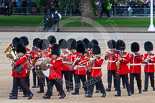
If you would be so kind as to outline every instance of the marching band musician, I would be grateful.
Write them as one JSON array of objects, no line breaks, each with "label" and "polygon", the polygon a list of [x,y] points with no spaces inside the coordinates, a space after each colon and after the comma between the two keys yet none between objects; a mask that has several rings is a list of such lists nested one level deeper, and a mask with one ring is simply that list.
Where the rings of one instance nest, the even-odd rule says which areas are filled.
[{"label": "marching band musician", "polygon": [[138,52],[140,48],[139,44],[137,42],[133,42],[131,45],[131,51],[134,53],[130,54],[130,82],[131,94],[134,94],[134,76],[136,79],[139,92],[140,95],[142,93],[141,86],[142,88],[141,83],[141,64],[143,60],[143,56],[138,53]]},{"label": "marching band musician", "polygon": [[116,43],[115,40],[109,40],[107,43],[107,45],[110,50],[106,53],[105,58],[105,60],[108,60],[108,64],[107,68],[108,72],[107,78],[108,84],[108,89],[107,87],[106,91],[111,91],[112,77],[113,75],[114,87],[116,92],[116,72],[117,68],[116,63],[116,58],[117,60],[115,53],[115,47]]},{"label": "marching band musician", "polygon": [[47,39],[50,44],[49,48],[48,49],[49,53],[51,53],[51,49],[54,44],[56,43],[56,39],[55,36],[51,35],[47,38]]},{"label": "marching band musician", "polygon": [[86,73],[87,67],[86,66],[89,59],[87,58],[89,57],[84,56],[85,52],[85,48],[83,42],[78,41],[80,42],[77,44],[77,53],[79,53],[79,55],[75,60],[73,64],[73,68],[75,69],[75,92],[71,93],[74,95],[78,95],[79,93],[80,83],[80,79],[82,81],[84,90],[86,95],[88,91],[87,92],[86,77],[87,71]]},{"label": "marching band musician", "polygon": [[30,90],[26,82],[25,81],[26,74],[27,62],[27,56],[24,54],[26,54],[26,50],[23,44],[19,42],[19,43],[16,44],[16,51],[18,55],[19,59],[17,62],[14,62],[16,63],[11,66],[14,68],[20,65],[24,65],[23,70],[22,69],[21,73],[17,74],[14,70],[13,68],[13,72],[14,76],[13,91],[12,96],[11,95],[10,99],[17,99],[18,97],[18,84],[20,84],[20,85],[23,90],[23,92],[25,92],[28,96],[29,98],[27,99],[32,99],[33,95],[33,94]]},{"label": "marching band musician", "polygon": [[127,88],[128,96],[131,96],[130,88],[128,80],[128,77],[129,69],[127,64],[130,62],[130,57],[128,53],[126,51],[125,53],[126,46],[125,42],[122,40],[118,40],[116,43],[116,50],[119,50],[119,53],[117,55],[118,59],[117,57],[118,61],[117,59],[117,66],[118,64],[117,69],[116,74],[117,72],[116,77],[116,84],[117,94],[114,96],[121,96],[120,83],[120,78],[121,78],[123,79],[125,83]]},{"label": "marching band musician", "polygon": [[75,80],[75,71],[72,67],[72,65],[79,54],[76,52],[76,48],[77,44],[75,39],[71,38],[70,39],[69,38],[67,42],[68,46],[68,51],[69,49],[70,53],[67,57],[67,59],[71,65],[70,66],[70,85],[69,83],[70,87],[70,91],[73,90],[73,75],[74,77],[74,82]]},{"label": "marching band musician", "polygon": [[146,64],[144,69],[145,75],[145,83],[143,92],[147,92],[148,88],[148,79],[150,76],[151,86],[153,89],[153,91],[155,91],[154,82],[154,75],[155,69],[154,71],[155,65],[154,67],[155,59],[155,54],[151,53],[152,49],[153,51],[153,46],[152,42],[148,41],[144,43],[144,47],[145,51],[147,51],[146,55],[145,53],[144,55],[144,59],[143,63],[145,63]]},{"label": "marching band musician", "polygon": [[[41,51],[40,50],[41,53],[39,58],[48,58],[49,56],[49,50],[48,52],[49,45],[48,41],[45,39],[41,39],[37,42],[37,46]],[[36,92],[39,93],[44,93],[45,79],[41,77],[38,77],[41,79],[39,80],[40,84],[39,82],[40,87],[40,91]],[[47,83],[48,85],[48,78],[46,78]]]},{"label": "marching band musician", "polygon": [[[30,62],[30,57],[31,57],[30,53],[30,49],[28,49],[29,41],[27,37],[26,36],[23,36],[19,38],[24,41],[24,45],[26,49],[26,55],[28,59],[26,60],[28,60],[27,63],[28,65],[28,62],[30,66],[31,65]],[[30,80],[29,75],[30,77],[30,71],[27,65],[26,74],[27,74],[26,78],[26,82],[29,87],[30,87]],[[25,93],[25,95],[26,95],[26,94]]]},{"label": "marching band musician", "polygon": [[91,76],[89,88],[87,96],[86,94],[85,97],[92,97],[94,87],[95,83],[103,94],[101,97],[105,97],[106,95],[103,83],[102,82],[102,78],[101,80],[102,74],[101,68],[102,69],[101,67],[103,62],[103,58],[102,60],[100,56],[101,52],[100,47],[98,46],[93,46],[92,48],[92,52],[94,55],[95,59],[91,61],[89,65],[91,66]]},{"label": "marching band musician", "polygon": [[[33,74],[33,84],[32,88],[40,87],[39,86],[39,76],[38,78],[36,75],[35,68],[35,64],[37,60],[38,58],[39,60],[40,54],[40,53],[37,47],[37,44],[40,39],[39,38],[35,38],[33,41],[33,45],[32,50],[30,53],[32,57],[31,56],[33,68],[32,70]],[[37,78],[38,80],[38,84],[36,87],[36,76]]]},{"label": "marching band musician", "polygon": [[[17,56],[15,48],[16,48],[16,44],[19,43],[19,42],[22,43],[24,45],[24,42],[20,39],[18,37],[13,38],[13,40],[12,40],[12,49],[16,57]],[[13,69],[12,70],[13,83],[14,83],[14,77],[15,77],[15,73],[13,72]],[[11,97],[13,96],[13,87],[12,90],[9,96]],[[11,60],[14,61],[14,60]],[[12,58],[12,59],[14,59]],[[19,86],[19,85],[18,85]]]},{"label": "marching band musician", "polygon": [[62,70],[61,68],[62,75],[62,79],[64,74],[65,81],[67,92],[70,92],[71,91],[70,82],[71,82],[70,79],[71,74],[70,71],[70,67],[68,59],[67,61],[67,57],[69,54],[68,50],[67,52],[68,45],[66,40],[65,39],[61,39],[60,38],[59,43],[61,50],[61,56],[60,56],[62,59],[62,68],[61,66]]},{"label": "marching band musician", "polygon": [[[97,40],[96,39],[92,39],[90,42],[90,49],[91,47],[90,51],[91,49],[90,55],[89,57],[91,58],[89,59],[93,58],[92,49],[93,46],[98,46],[99,44]],[[95,93],[99,93],[100,91],[99,87],[97,86],[99,85],[96,85],[96,89]],[[90,75],[90,73],[88,74]],[[89,76],[89,77],[90,77],[91,76]]]},{"label": "marching band musician", "polygon": [[63,89],[62,84],[62,77],[61,73],[62,61],[60,57],[60,46],[58,44],[54,44],[51,49],[51,56],[52,54],[51,63],[52,64],[48,65],[50,68],[50,74],[48,80],[49,78],[48,88],[47,92],[45,96],[42,97],[45,99],[50,99],[51,95],[52,97],[52,92],[54,84],[55,84],[55,85],[58,90],[60,94],[59,100],[60,99],[62,99],[66,97],[66,95]]}]

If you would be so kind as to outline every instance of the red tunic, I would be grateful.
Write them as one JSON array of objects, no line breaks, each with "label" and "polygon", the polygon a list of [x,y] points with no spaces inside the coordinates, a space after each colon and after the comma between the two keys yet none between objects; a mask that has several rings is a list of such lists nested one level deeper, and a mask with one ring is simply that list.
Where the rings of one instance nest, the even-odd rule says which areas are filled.
[{"label": "red tunic", "polygon": [[88,56],[78,56],[76,60],[74,61],[76,66],[73,68],[77,69],[75,70],[75,74],[80,75],[86,75],[87,74],[86,69],[87,71],[87,67],[86,67],[89,60],[87,57]]},{"label": "red tunic", "polygon": [[[120,75],[125,75],[129,73],[129,69],[127,64],[130,62],[130,57],[128,53],[126,52],[124,52],[121,56],[122,59],[125,59],[122,61],[120,61],[120,67],[121,68],[117,69],[116,73]],[[118,57],[118,54],[117,55]]]},{"label": "red tunic", "polygon": [[70,71],[71,67],[69,64],[69,60],[68,62],[67,57],[69,54],[70,53],[66,51],[65,54],[64,52],[62,56],[61,54],[62,61],[62,65],[61,70],[64,71]]},{"label": "red tunic", "polygon": [[92,64],[91,71],[91,77],[101,77],[102,75],[102,69],[101,71],[102,68],[101,67],[103,62],[103,58],[102,60],[100,57],[98,58],[97,59],[93,65]]},{"label": "red tunic", "polygon": [[50,66],[50,74],[48,79],[60,79],[62,77],[61,74],[62,61],[61,60],[57,61],[57,59],[51,59],[51,62],[52,66]]},{"label": "red tunic", "polygon": [[25,56],[23,57],[18,61],[15,63],[15,66],[17,66],[21,64],[24,64],[24,68],[21,74],[17,74],[14,72],[14,68],[13,71],[13,77],[17,77],[18,78],[22,77],[26,77],[26,73],[27,63],[26,64],[27,60],[27,57]]},{"label": "red tunic", "polygon": [[[147,54],[144,54],[144,62],[147,59],[148,64],[145,65],[145,67],[144,67],[144,72],[148,72],[151,73],[151,72],[155,72],[154,68],[155,69],[154,63],[155,63],[155,55],[151,53],[151,54],[149,54],[147,53]],[[148,58],[148,59],[147,58]]]},{"label": "red tunic", "polygon": [[109,60],[108,63],[107,70],[117,70],[116,61],[117,63],[116,59],[117,59],[115,52],[116,51],[109,51],[107,56],[105,56],[105,60]]},{"label": "red tunic", "polygon": [[[31,66],[31,61],[29,56],[30,54],[30,49],[26,48],[26,52],[27,60],[27,65],[29,63]],[[26,71],[28,77],[30,74],[30,72],[27,66]]]},{"label": "red tunic", "polygon": [[[35,70],[35,64],[37,60],[40,56],[39,52],[37,51],[31,51],[30,53],[32,57],[32,64]],[[35,55],[36,55],[36,56],[35,57]],[[37,56],[39,57],[36,57]]]},{"label": "red tunic", "polygon": [[[75,60],[79,54],[76,52],[73,53],[68,55],[66,59],[68,61],[69,61],[70,64],[73,64]],[[69,65],[70,67],[70,71],[74,71],[74,70],[71,65]]]},{"label": "red tunic", "polygon": [[138,56],[138,59],[137,57],[136,58],[134,54],[131,54],[130,57],[130,73],[141,73],[141,64],[143,60],[143,56],[139,54],[136,54],[136,56]]}]

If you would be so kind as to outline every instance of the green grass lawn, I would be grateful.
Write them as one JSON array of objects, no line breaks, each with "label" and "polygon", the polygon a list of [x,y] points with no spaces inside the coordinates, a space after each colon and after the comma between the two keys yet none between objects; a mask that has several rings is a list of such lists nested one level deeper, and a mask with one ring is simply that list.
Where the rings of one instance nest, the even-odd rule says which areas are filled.
[{"label": "green grass lawn", "polygon": [[[95,24],[92,26],[105,27],[115,27],[113,26],[120,27],[148,27],[149,25],[149,18],[109,18],[111,19],[105,18],[95,18]],[[7,17],[3,16],[0,16],[0,26],[43,26],[44,17],[42,16],[8,16],[10,17],[6,16]],[[80,17],[63,17],[62,21],[61,22],[61,26],[77,27],[81,26],[81,24]]]}]

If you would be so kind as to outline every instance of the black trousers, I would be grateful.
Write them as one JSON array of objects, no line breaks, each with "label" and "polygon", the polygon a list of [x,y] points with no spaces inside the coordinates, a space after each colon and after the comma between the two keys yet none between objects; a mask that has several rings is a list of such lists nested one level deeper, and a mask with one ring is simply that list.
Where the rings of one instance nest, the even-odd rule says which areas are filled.
[{"label": "black trousers", "polygon": [[25,81],[25,78],[21,77],[23,78],[18,78],[14,77],[13,84],[13,94],[14,96],[18,96],[18,83],[23,90],[23,92],[27,94],[28,95],[30,95],[32,93],[29,88]]},{"label": "black trousers", "polygon": [[52,94],[52,92],[54,84],[55,84],[55,85],[58,90],[60,94],[61,95],[65,94],[65,93],[62,87],[62,79],[51,79],[53,80],[49,80],[48,87],[46,95],[51,96]]},{"label": "black trousers", "polygon": [[87,84],[86,79],[86,75],[76,75],[75,73],[75,92],[79,92],[80,84],[80,79],[82,81],[83,87],[86,92],[87,90]]},{"label": "black trousers", "polygon": [[137,82],[138,90],[141,90],[141,73],[130,73],[130,86],[131,92],[135,93],[134,92],[134,78],[135,78]]},{"label": "black trousers", "polygon": [[[40,78],[39,82],[40,88],[40,92],[44,92],[45,80],[45,79],[40,77],[39,80]],[[46,79],[47,85],[49,82],[48,78],[47,77]]]},{"label": "black trousers", "polygon": [[[89,90],[91,79],[92,79],[91,76],[91,72],[87,71],[87,80],[88,88]],[[99,86],[95,84],[96,86],[96,90],[100,90]]]},{"label": "black trousers", "polygon": [[35,69],[32,70],[33,74],[33,85],[36,86],[36,77],[37,79],[38,83],[37,81],[38,84],[37,85],[39,86],[39,77],[36,76],[36,74]]},{"label": "black trousers", "polygon": [[66,88],[67,89],[71,88],[71,84],[70,86],[71,82],[70,77],[71,79],[70,75],[71,77],[71,72],[69,71],[62,71],[62,79],[64,74]]},{"label": "black trousers", "polygon": [[116,88],[116,70],[108,70],[108,79],[107,77],[108,84],[108,88],[112,89],[111,88],[112,82],[112,76],[113,78],[114,84],[114,88]]},{"label": "black trousers", "polygon": [[30,79],[28,74],[25,78],[26,83],[28,86],[29,88],[30,86]]},{"label": "black trousers", "polygon": [[154,72],[151,73],[145,72],[145,84],[144,88],[147,89],[148,89],[148,80],[150,76],[151,86],[152,87],[154,87]]},{"label": "black trousers", "polygon": [[127,88],[127,92],[130,92],[130,87],[128,79],[128,74],[124,75],[120,75],[116,74],[116,84],[117,94],[121,94],[120,83],[120,78],[122,78],[122,81],[123,79]]},{"label": "black trousers", "polygon": [[101,77],[92,77],[90,81],[90,82],[89,86],[90,84],[89,89],[88,93],[90,94],[93,94],[94,85],[96,84],[97,87],[98,85],[99,90],[100,88],[101,93],[105,93],[105,89],[103,84],[102,81]]},{"label": "black trousers", "polygon": [[74,78],[74,82],[75,80],[75,71],[70,71],[70,76],[71,74],[70,79],[70,87],[72,90],[74,86],[73,85],[73,76]]}]

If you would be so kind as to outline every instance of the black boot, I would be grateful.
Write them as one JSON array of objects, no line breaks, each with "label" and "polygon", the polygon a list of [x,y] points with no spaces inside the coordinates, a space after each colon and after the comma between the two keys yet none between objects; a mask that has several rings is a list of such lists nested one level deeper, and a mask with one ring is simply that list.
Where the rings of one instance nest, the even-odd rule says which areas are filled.
[{"label": "black boot", "polygon": [[95,94],[96,93],[99,93],[100,91],[101,90],[96,90]]},{"label": "black boot", "polygon": [[110,92],[111,90],[112,89],[108,88],[105,90]]},{"label": "black boot", "polygon": [[101,97],[106,97],[106,93],[103,93]]},{"label": "black boot", "polygon": [[147,89],[144,89],[143,92],[147,92]]},{"label": "black boot", "polygon": [[34,94],[32,93],[31,93],[28,99],[32,99],[32,98]]},{"label": "black boot", "polygon": [[142,94],[142,90],[139,90],[139,94]]},{"label": "black boot", "polygon": [[33,85],[32,88],[36,88],[36,85]]},{"label": "black boot", "polygon": [[117,93],[115,96],[117,97],[122,95]]},{"label": "black boot", "polygon": [[128,92],[128,96],[131,96],[131,92]]},{"label": "black boot", "polygon": [[153,87],[153,91],[155,91],[155,87]]},{"label": "black boot", "polygon": [[50,96],[46,95],[41,98],[47,99],[50,99]]},{"label": "black boot", "polygon": [[64,94],[60,96],[59,99],[64,99],[66,96],[66,94]]},{"label": "black boot", "polygon": [[92,98],[92,94],[89,94],[85,95],[85,97],[90,98]]},{"label": "black boot", "polygon": [[9,97],[9,99],[18,99],[17,96],[11,96],[13,97]]},{"label": "black boot", "polygon": [[85,91],[85,94],[88,94],[88,91]]},{"label": "black boot", "polygon": [[73,92],[72,95],[79,95],[79,92]]}]

